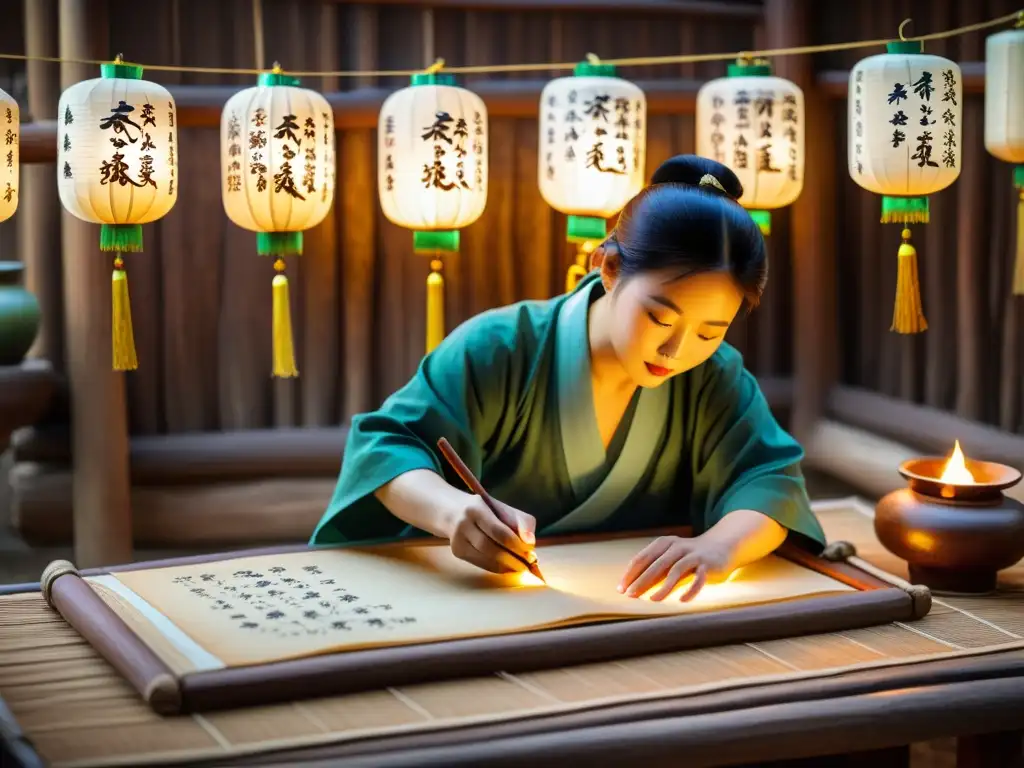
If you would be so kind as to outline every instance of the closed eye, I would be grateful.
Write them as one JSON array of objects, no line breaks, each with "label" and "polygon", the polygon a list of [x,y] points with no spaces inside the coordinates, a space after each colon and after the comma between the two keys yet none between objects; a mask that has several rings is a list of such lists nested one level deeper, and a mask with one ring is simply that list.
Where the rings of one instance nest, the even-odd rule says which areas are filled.
[{"label": "closed eye", "polygon": [[718,336],[707,336],[702,334],[698,334],[698,338],[702,340],[708,341],[715,340],[719,338]]},{"label": "closed eye", "polygon": [[647,312],[648,316],[651,321],[657,325],[661,327],[670,327],[671,323],[664,323],[659,320],[652,312]]}]

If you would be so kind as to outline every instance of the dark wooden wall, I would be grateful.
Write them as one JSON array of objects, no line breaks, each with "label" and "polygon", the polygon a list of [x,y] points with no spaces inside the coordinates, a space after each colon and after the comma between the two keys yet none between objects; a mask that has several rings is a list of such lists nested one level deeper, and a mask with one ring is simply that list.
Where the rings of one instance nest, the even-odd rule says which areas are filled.
[{"label": "dark wooden wall", "polygon": [[[377,403],[413,373],[423,349],[426,261],[411,253],[411,234],[383,220],[376,197],[375,137],[369,128],[338,132],[338,190],[333,216],[307,235],[307,252],[297,263],[294,301],[300,379],[282,382],[270,380],[270,263],[254,255],[254,236],[229,223],[220,204],[218,136],[214,128],[183,128],[181,134],[181,190],[176,207],[163,221],[146,227],[146,251],[129,262],[140,370],[126,376],[131,429],[136,434],[335,424]],[[1024,393],[1016,354],[1024,344],[1008,286],[1014,219],[1008,168],[990,158],[982,146],[981,95],[973,95],[966,106],[964,173],[953,189],[933,197],[933,224],[916,228],[930,332],[908,339],[889,334],[899,228],[877,224],[879,199],[856,187],[845,171],[845,99],[835,99],[838,228],[834,252],[819,257],[837,260],[840,380],[1019,430]],[[629,12],[493,11],[438,7],[427,17],[424,3],[341,3],[312,0],[264,0],[265,66],[277,60],[287,69],[407,69],[443,56],[452,65],[580,60],[589,51],[605,58],[743,50],[764,44],[759,2],[723,2],[718,13],[634,10]],[[448,328],[485,308],[517,300],[560,293],[572,251],[564,242],[564,218],[543,203],[536,186],[537,128],[533,118],[491,119],[490,194],[486,214],[463,233],[463,251],[446,265]],[[132,60],[198,66],[255,67],[250,0],[109,0],[110,49]],[[1011,0],[858,2],[818,5],[814,37],[820,42],[893,36],[901,19],[913,17],[911,33],[932,31],[1011,12]],[[755,374],[786,377],[793,370],[789,213],[775,216],[770,287],[761,309],[730,332]],[[661,114],[649,120],[648,171],[674,153],[693,151],[693,114]],[[624,69],[629,79],[707,79],[724,73],[725,62]],[[245,85],[252,77],[149,71],[146,77],[167,84]],[[984,32],[926,47],[962,62],[982,60]],[[324,91],[403,84],[401,78],[311,78],[304,84]],[[816,55],[818,71],[846,69],[869,51]],[[0,33],[2,51],[21,52],[19,4]],[[16,84],[24,64],[0,61],[0,86],[21,97]],[[0,259],[18,251],[13,220],[0,225]],[[561,72],[482,75],[488,80],[545,78]],[[481,75],[462,79],[471,88]],[[59,273],[59,253],[50,264]]]}]

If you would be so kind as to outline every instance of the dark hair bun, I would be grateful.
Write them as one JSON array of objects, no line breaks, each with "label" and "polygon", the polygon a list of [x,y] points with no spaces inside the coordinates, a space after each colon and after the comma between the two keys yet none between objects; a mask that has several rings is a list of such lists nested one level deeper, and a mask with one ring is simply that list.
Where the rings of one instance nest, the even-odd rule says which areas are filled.
[{"label": "dark hair bun", "polygon": [[[707,174],[715,178],[725,191],[725,195],[734,200],[738,200],[743,194],[743,188],[738,178],[728,167],[714,160],[696,155],[678,155],[662,163],[653,174],[650,184],[677,183],[700,187],[701,180]],[[700,188],[722,195],[722,190],[711,184],[706,184]]]}]

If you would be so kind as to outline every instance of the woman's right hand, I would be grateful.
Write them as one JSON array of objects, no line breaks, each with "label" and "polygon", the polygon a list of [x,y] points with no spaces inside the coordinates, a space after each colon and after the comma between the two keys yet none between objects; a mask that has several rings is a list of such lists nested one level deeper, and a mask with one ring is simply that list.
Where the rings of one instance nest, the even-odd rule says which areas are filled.
[{"label": "woman's right hand", "polygon": [[480,496],[468,496],[468,501],[453,517],[453,523],[448,537],[452,553],[459,558],[489,572],[501,574],[519,572],[527,569],[526,562],[532,563],[537,559],[534,551],[536,519],[532,516],[496,500],[498,513],[493,512]]}]

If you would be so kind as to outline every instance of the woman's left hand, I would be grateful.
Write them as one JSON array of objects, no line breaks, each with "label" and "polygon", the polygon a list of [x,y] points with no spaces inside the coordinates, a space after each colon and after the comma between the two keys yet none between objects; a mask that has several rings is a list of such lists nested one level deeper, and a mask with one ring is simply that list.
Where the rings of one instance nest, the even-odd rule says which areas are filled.
[{"label": "woman's left hand", "polygon": [[733,554],[728,546],[699,537],[687,538],[672,536],[665,536],[657,538],[641,551],[630,563],[618,589],[630,597],[639,597],[660,582],[664,583],[650,596],[652,601],[663,601],[688,576],[693,575],[693,583],[679,599],[682,603],[691,600],[697,595],[707,581],[715,582],[725,580],[733,570]]}]

